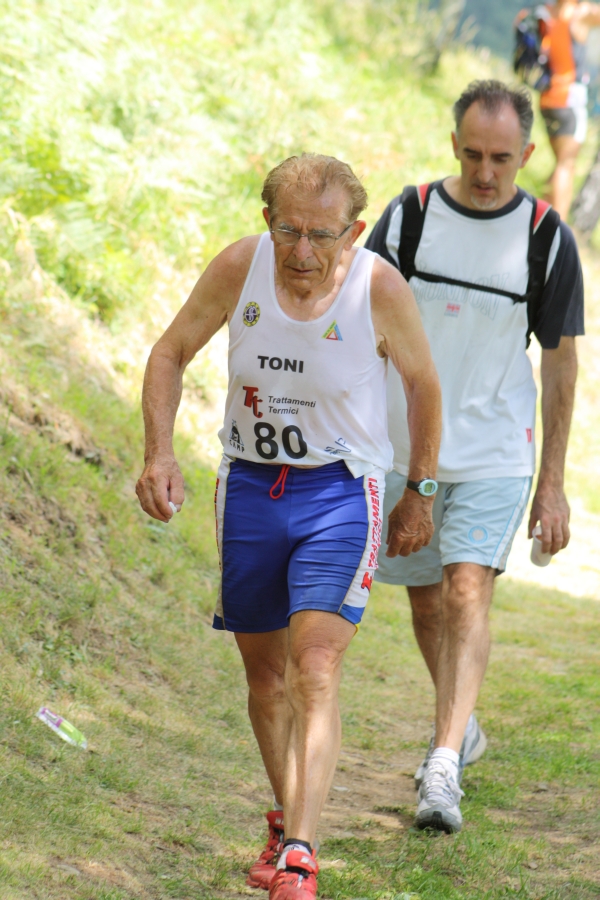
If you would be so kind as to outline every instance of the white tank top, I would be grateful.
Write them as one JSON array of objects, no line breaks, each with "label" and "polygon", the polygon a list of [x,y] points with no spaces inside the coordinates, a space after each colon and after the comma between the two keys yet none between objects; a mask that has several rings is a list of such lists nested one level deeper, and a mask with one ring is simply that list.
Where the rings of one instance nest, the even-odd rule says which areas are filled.
[{"label": "white tank top", "polygon": [[320,466],[343,458],[356,478],[376,466],[389,472],[392,462],[392,449],[387,433],[386,391],[387,361],[378,356],[371,315],[370,294],[371,273],[376,254],[359,247],[335,301],[322,317],[309,322],[293,320],[282,311],[276,296],[274,250],[269,232],[261,236],[237,307],[229,324],[229,382],[224,424],[219,436],[227,455],[261,463],[288,464],[296,466]]}]

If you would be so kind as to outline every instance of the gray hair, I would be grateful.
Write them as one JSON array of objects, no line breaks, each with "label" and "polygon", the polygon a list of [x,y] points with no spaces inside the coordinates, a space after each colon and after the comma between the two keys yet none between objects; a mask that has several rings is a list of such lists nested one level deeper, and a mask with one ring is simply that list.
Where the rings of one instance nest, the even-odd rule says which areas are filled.
[{"label": "gray hair", "polygon": [[491,115],[498,114],[502,108],[507,105],[513,108],[519,119],[524,144],[529,143],[534,117],[530,93],[525,86],[511,87],[497,80],[478,80],[470,83],[455,103],[453,109],[457,133],[468,109],[475,103],[480,103],[484,110]]},{"label": "gray hair", "polygon": [[281,191],[292,190],[313,193],[318,197],[329,188],[335,186],[343,188],[348,197],[348,206],[345,217],[348,224],[354,222],[367,205],[368,200],[365,188],[347,163],[330,156],[312,153],[304,153],[300,156],[293,156],[285,160],[268,173],[263,186],[262,197],[272,218],[276,211],[278,199]]}]

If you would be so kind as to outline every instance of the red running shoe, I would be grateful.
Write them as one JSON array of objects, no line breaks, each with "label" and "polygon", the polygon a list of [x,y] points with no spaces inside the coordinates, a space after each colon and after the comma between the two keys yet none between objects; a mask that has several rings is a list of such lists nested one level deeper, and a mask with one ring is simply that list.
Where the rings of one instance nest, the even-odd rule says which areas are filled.
[{"label": "red running shoe", "polygon": [[256,862],[250,868],[246,884],[252,887],[268,890],[275,873],[275,867],[283,845],[284,835],[283,811],[268,811],[266,815],[269,826],[269,833],[266,846]]},{"label": "red running shoe", "polygon": [[275,877],[272,879],[269,891],[269,900],[315,900],[317,893],[317,883],[316,876],[319,868],[313,853],[309,855],[306,851],[290,850],[286,858],[286,868],[276,871]]}]

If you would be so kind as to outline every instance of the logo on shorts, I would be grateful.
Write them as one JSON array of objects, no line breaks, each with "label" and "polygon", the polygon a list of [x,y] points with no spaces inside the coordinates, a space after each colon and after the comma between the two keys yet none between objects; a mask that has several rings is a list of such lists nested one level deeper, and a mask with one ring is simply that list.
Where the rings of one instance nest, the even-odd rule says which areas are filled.
[{"label": "logo on shorts", "polygon": [[245,451],[245,447],[239,431],[235,420],[232,420],[231,430],[229,436],[229,442],[232,447],[242,453]]},{"label": "logo on shorts", "polygon": [[381,544],[382,530],[382,521],[380,517],[380,494],[377,479],[373,477],[368,477],[368,487],[371,510],[372,526],[371,545],[370,552],[367,564],[368,568],[373,569],[377,568],[378,552]]},{"label": "logo on shorts", "polygon": [[526,431],[527,443],[532,443],[532,429],[530,428],[526,428]]},{"label": "logo on shorts", "polygon": [[254,326],[258,321],[260,317],[260,308],[258,304],[254,302],[250,302],[246,304],[243,313],[243,320],[245,325],[249,327]]},{"label": "logo on shorts", "polygon": [[365,574],[361,585],[361,589],[367,589],[368,592],[370,592],[372,586],[373,580],[373,575],[371,572],[367,571]]},{"label": "logo on shorts", "polygon": [[338,325],[335,320],[321,337],[328,340],[337,341],[342,341],[343,339]]},{"label": "logo on shorts", "polygon": [[485,543],[488,539],[488,533],[486,529],[482,526],[475,526],[469,530],[468,537],[472,544],[478,545]]}]

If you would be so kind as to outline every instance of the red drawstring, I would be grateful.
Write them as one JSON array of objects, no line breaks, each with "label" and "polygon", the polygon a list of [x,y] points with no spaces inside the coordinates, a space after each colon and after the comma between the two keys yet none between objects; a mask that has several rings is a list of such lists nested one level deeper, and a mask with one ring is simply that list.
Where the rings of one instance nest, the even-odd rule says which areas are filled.
[{"label": "red drawstring", "polygon": [[[272,487],[269,492],[270,497],[274,500],[280,499],[285,490],[285,485],[287,476],[290,469],[290,465],[282,465],[278,479]],[[280,488],[279,493],[274,493],[278,487]]]}]

